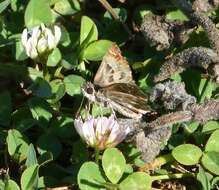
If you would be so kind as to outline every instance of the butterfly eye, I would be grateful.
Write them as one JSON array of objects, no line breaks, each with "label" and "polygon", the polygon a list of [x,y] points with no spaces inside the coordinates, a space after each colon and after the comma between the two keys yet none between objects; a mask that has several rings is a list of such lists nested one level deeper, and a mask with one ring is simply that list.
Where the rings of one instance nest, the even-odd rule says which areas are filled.
[{"label": "butterfly eye", "polygon": [[87,89],[87,93],[89,94],[93,94],[93,90],[94,92],[93,88],[89,87]]}]

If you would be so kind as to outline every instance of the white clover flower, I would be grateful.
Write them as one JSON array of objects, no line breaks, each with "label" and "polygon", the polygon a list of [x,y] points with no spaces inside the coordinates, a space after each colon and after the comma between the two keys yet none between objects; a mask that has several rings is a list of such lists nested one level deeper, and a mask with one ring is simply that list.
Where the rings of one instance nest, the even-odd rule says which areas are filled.
[{"label": "white clover flower", "polygon": [[37,58],[39,54],[42,54],[55,48],[59,42],[61,38],[61,28],[55,25],[53,29],[54,30],[52,30],[48,28],[43,24],[39,25],[41,26],[37,26],[32,29],[28,31],[28,29],[24,29],[22,33],[21,40],[22,43],[26,51],[26,53],[29,57],[33,59]]},{"label": "white clover flower", "polygon": [[99,117],[97,118],[89,117],[84,121],[80,118],[75,119],[74,121],[74,125],[76,129],[76,130],[84,141],[90,146],[94,148],[99,148],[97,149],[101,150],[105,149],[109,147],[114,147],[125,139],[125,138],[130,131],[129,127],[124,125],[119,125],[119,123],[115,120],[114,116],[109,116],[111,117]]}]

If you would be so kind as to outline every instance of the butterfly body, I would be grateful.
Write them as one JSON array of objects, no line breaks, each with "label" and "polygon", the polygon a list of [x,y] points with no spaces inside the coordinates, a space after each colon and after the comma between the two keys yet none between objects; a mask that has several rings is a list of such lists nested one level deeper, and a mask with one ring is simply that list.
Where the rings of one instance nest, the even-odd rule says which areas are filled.
[{"label": "butterfly body", "polygon": [[89,82],[85,84],[82,88],[82,92],[88,99],[92,101],[111,108],[116,111],[127,117],[138,119],[142,117],[142,115],[151,111],[147,104],[147,97],[138,87],[135,83],[132,77],[131,70],[126,59],[122,56],[118,46],[114,45],[108,50],[106,55],[104,56],[101,64],[94,79],[94,84]]}]

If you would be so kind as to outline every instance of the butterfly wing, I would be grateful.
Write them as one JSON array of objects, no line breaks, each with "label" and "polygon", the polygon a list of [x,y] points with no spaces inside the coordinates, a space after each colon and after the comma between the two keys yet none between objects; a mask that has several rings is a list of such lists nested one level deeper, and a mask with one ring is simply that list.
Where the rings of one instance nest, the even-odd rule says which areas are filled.
[{"label": "butterfly wing", "polygon": [[107,87],[108,88],[102,88],[101,90],[105,97],[107,97],[110,101],[115,102],[115,103],[120,105],[128,111],[131,111],[138,114],[144,114],[151,111],[150,107],[147,104],[148,97],[139,89],[137,85],[133,84],[129,84],[123,83],[122,84],[118,83]]},{"label": "butterfly wing", "polygon": [[104,56],[99,68],[95,76],[94,80],[94,84],[99,86],[100,87],[105,87],[115,83],[134,83],[132,76],[131,70],[127,61],[121,54],[121,52],[119,48],[116,44],[113,44],[109,49],[105,56]]}]

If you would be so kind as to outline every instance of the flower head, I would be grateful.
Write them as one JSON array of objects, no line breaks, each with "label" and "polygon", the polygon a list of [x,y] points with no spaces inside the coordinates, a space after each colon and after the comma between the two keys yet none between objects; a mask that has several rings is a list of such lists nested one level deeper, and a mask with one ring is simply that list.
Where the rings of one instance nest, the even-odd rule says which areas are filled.
[{"label": "flower head", "polygon": [[59,42],[61,37],[61,28],[55,25],[53,29],[51,29],[47,28],[44,24],[39,25],[41,26],[37,26],[32,29],[28,31],[28,29],[24,29],[22,33],[21,41],[26,51],[26,53],[29,57],[33,59],[37,58],[39,54],[42,54],[55,48]]},{"label": "flower head", "polygon": [[97,148],[100,150],[102,150],[109,147],[114,147],[125,139],[126,135],[128,134],[130,130],[128,126],[123,125],[119,125],[119,124],[112,115],[109,117],[97,117],[99,118],[88,117],[84,122],[81,118],[75,119],[74,124],[75,127],[77,131],[81,137],[89,146]]}]

